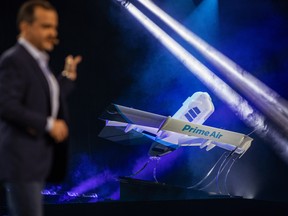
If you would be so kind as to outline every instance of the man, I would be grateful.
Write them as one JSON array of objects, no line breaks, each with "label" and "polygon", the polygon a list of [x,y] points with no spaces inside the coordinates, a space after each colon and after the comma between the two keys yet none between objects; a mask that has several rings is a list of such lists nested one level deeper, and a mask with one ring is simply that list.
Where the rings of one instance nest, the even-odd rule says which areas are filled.
[{"label": "man", "polygon": [[65,170],[67,151],[67,144],[69,132],[68,126],[67,106],[65,98],[71,89],[73,81],[77,78],[76,68],[81,59],[80,55],[75,57],[69,55],[66,59],[65,68],[58,80],[54,76],[49,69],[48,64],[49,57],[47,52],[52,51],[57,42],[57,35],[58,17],[55,8],[47,1],[33,0],[23,4],[18,13],[18,25],[20,32],[17,44],[2,54],[0,61],[0,179],[6,190],[7,201],[10,215],[17,215],[42,216],[43,212],[41,191],[46,181],[61,181],[65,176]]}]

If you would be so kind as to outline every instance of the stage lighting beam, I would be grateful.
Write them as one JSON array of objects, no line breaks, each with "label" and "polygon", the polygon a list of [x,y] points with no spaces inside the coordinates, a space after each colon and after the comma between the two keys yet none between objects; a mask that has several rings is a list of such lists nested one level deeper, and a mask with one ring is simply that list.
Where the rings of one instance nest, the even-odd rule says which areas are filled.
[{"label": "stage lighting beam", "polygon": [[288,141],[287,136],[281,133],[270,124],[267,123],[265,117],[250,106],[247,100],[246,100],[204,65],[178,43],[158,26],[127,0],[116,0],[132,15],[163,45],[192,73],[212,91],[234,111],[242,121],[244,121],[248,126],[252,127],[259,136],[265,139],[273,140],[277,144],[271,147],[277,149],[277,153],[288,163],[288,150],[287,145]]},{"label": "stage lighting beam", "polygon": [[277,93],[262,82],[258,79],[246,71],[230,59],[210,45],[184,26],[178,22],[166,13],[156,5],[150,0],[138,0],[139,2],[157,16],[165,23],[169,26],[185,40],[194,47],[207,59],[218,68],[222,74],[228,78],[244,95],[248,98],[268,117],[279,126],[280,129],[288,133],[288,102],[284,99]]}]

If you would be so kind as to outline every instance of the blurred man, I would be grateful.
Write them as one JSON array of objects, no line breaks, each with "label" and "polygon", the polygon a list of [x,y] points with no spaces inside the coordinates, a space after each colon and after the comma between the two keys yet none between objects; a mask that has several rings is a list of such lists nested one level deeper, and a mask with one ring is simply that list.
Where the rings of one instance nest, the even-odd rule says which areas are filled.
[{"label": "blurred man", "polygon": [[47,52],[51,51],[58,42],[57,38],[58,16],[54,7],[47,1],[33,1],[24,2],[18,13],[18,25],[20,33],[17,44],[2,54],[0,61],[0,180],[5,188],[10,215],[24,216],[43,216],[43,208],[41,191],[47,181],[59,182],[64,179],[67,159],[67,144],[69,133],[67,107],[65,98],[73,86],[73,82],[77,77],[76,67],[81,60],[80,56],[67,56],[64,70],[58,80],[51,72],[48,65],[49,57]]}]

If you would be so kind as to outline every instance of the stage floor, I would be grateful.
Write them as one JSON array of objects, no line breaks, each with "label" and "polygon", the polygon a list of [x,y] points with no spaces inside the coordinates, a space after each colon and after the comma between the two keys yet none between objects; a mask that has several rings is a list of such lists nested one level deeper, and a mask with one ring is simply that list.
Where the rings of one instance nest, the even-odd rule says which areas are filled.
[{"label": "stage floor", "polygon": [[[202,191],[190,190],[168,185],[149,182],[135,179],[125,178],[121,178],[120,185],[120,200],[109,200],[89,202],[89,199],[80,198],[68,203],[54,203],[55,197],[45,196],[45,216],[70,216],[123,215],[134,215],[138,214],[145,215],[163,215],[167,216],[194,215],[234,215],[246,215],[259,215],[288,216],[288,201],[274,201],[250,199],[246,199],[239,197],[232,197],[220,195],[212,195]],[[8,211],[3,201],[0,205],[0,216],[6,216]]]},{"label": "stage floor", "polygon": [[[203,199],[181,200],[164,200],[142,201],[104,201],[93,203],[80,203],[58,204],[45,204],[45,216],[74,216],[119,215],[134,215],[138,214],[145,215],[163,215],[167,216],[194,215],[227,215],[252,216],[259,215],[288,216],[288,202],[278,202],[259,200],[236,198],[214,198],[212,199]],[[5,206],[0,206],[0,216],[7,216],[7,210]]]},{"label": "stage floor", "polygon": [[242,199],[231,199],[213,199],[187,200],[143,201],[116,201],[110,202],[86,203],[76,204],[78,203],[59,205],[55,204],[45,205],[45,216],[69,216],[73,215],[77,216],[108,215],[152,215],[178,216],[183,215],[225,215],[233,216],[238,215],[254,215],[274,215],[272,216],[281,215],[283,216],[288,215],[288,210],[287,203]]}]

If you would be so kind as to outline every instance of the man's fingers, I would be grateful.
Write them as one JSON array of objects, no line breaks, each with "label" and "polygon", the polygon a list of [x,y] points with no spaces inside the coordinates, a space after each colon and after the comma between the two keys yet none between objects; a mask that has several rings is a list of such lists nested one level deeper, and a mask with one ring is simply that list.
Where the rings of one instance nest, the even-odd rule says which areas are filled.
[{"label": "man's fingers", "polygon": [[82,56],[79,56],[79,55],[75,57],[74,60],[75,65],[78,65],[82,60]]},{"label": "man's fingers", "polygon": [[72,55],[68,55],[65,60],[65,68],[67,71],[71,71],[75,70],[77,66],[82,60],[82,56],[79,55],[74,58],[73,57]]}]

